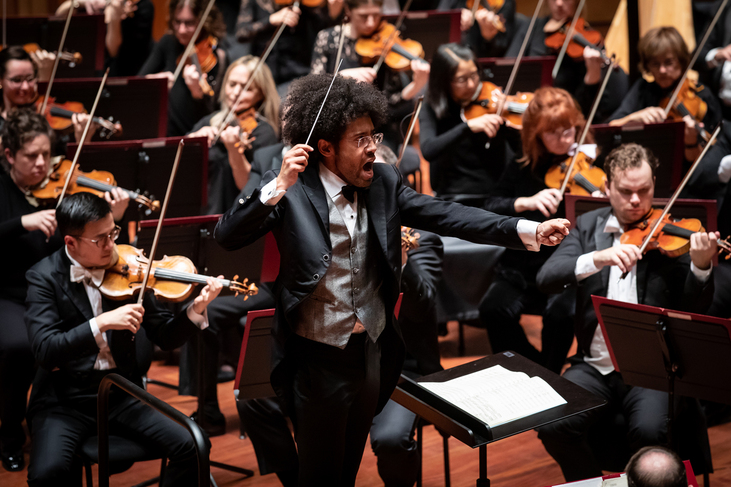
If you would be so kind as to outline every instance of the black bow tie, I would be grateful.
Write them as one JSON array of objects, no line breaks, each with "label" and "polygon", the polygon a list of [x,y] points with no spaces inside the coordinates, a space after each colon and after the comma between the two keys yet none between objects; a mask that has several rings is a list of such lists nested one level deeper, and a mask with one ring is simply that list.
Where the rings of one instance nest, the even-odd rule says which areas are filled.
[{"label": "black bow tie", "polygon": [[354,203],[354,198],[355,192],[362,196],[366,192],[367,188],[357,187],[352,185],[342,186],[341,190],[342,194],[349,202]]}]

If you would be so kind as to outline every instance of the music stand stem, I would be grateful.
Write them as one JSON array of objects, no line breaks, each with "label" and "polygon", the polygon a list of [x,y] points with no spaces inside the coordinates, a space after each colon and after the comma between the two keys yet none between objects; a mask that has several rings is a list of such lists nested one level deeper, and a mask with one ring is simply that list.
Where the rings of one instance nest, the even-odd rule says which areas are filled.
[{"label": "music stand stem", "polygon": [[476,487],[490,487],[490,481],[487,475],[487,450],[486,444],[479,447],[479,477],[476,482]]},{"label": "music stand stem", "polygon": [[676,451],[674,447],[673,427],[675,418],[674,409],[675,396],[674,392],[675,386],[675,378],[678,376],[679,366],[676,360],[667,344],[667,327],[663,319],[658,319],[656,326],[656,332],[662,353],[665,367],[667,374],[668,400],[667,437],[667,442],[668,446],[671,450]]}]

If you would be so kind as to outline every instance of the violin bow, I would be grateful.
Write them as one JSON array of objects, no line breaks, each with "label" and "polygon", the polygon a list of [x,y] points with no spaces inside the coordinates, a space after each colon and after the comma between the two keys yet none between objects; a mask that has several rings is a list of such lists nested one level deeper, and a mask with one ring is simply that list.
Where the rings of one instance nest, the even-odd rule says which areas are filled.
[{"label": "violin bow", "polygon": [[423,103],[424,95],[420,95],[417,101],[413,112],[411,118],[405,139],[403,141],[399,156],[395,164],[395,167],[398,168],[405,154],[406,148],[413,133]]},{"label": "violin bow", "polygon": [[722,12],[723,12],[729,0],[723,0],[712,20],[708,26],[701,41],[697,45],[692,57],[685,71],[677,83],[677,85],[670,98],[667,105],[664,110],[666,118],[671,110],[672,109],[687,76],[690,70],[697,60],[702,48],[707,41]]},{"label": "violin bow", "polygon": [[[109,68],[107,68],[103,77],[93,105],[83,132],[81,140],[80,140],[69,171],[68,172],[63,188],[58,200],[57,209],[65,196],[72,176],[75,170],[80,153],[84,145],[90,126],[93,121],[96,108],[104,88],[109,72]],[[47,96],[43,103],[48,100]]]},{"label": "violin bow", "polygon": [[142,285],[137,303],[138,305],[142,304],[146,288],[148,282],[157,248],[159,237],[166,212],[177,171],[184,143],[184,138],[181,138],[178,147],[175,157],[168,185],[163,203],[154,237],[150,253],[148,257],[149,263],[143,277]]},{"label": "violin bow", "polygon": [[2,42],[3,48],[7,48],[7,35],[6,20],[7,16],[6,12],[7,8],[7,0],[3,0],[2,24],[3,33],[2,38]]},{"label": "violin bow", "polygon": [[[39,113],[43,115],[47,106],[49,97],[51,90],[61,58],[61,53],[62,53],[70,23],[73,13],[75,4],[75,0],[72,0],[70,7],[68,11],[65,24],[58,49],[55,58],[51,74],[46,90],[43,102],[40,108]],[[3,30],[5,36],[5,27]]]},{"label": "violin bow", "polygon": [[581,0],[575,12],[564,42],[560,51],[556,59],[554,67],[552,71],[552,78],[555,80],[560,69],[561,64],[565,55],[569,44],[574,34],[576,25],[580,16],[580,14],[583,9],[586,0]]},{"label": "violin bow", "polygon": [[601,98],[605,90],[615,65],[612,65],[607,71],[605,75],[601,86],[597,94],[593,105],[582,132],[575,152],[567,169],[566,176],[565,176],[560,189],[560,193],[563,198],[564,194],[569,181],[579,153],[579,149],[584,142],[590,128],[590,126],[596,113],[601,100]]},{"label": "violin bow", "polygon": [[328,97],[335,80],[342,64],[342,59],[334,72],[331,82],[318,112],[316,118],[305,142],[305,145],[308,145],[311,137],[313,133],[320,115]]},{"label": "violin bow", "polygon": [[[287,25],[283,22],[273,36],[268,45],[264,53],[259,59],[249,76],[249,78],[233,104],[226,109],[225,115],[216,129],[216,135],[214,139],[213,144],[217,143],[224,128],[230,123],[230,119],[235,108],[238,104],[253,82],[255,75],[266,60]],[[293,7],[299,7],[300,3],[299,0],[294,2]]]},{"label": "violin bow", "polygon": [[392,44],[395,38],[398,34],[405,18],[409,10],[413,0],[407,0],[394,26],[394,30],[385,42],[380,56],[373,68],[376,73],[377,74],[384,61],[390,50],[389,46]]},{"label": "violin bow", "polygon": [[345,30],[346,24],[344,19],[341,25],[341,32],[339,40],[337,55],[335,64],[336,68],[340,65],[341,55],[342,57],[342,51],[344,44],[345,34]]},{"label": "violin bow", "polygon": [[195,31],[177,65],[173,78],[173,84],[176,82],[188,58],[191,54],[197,40],[202,30],[204,24],[216,0],[209,0],[205,10],[201,16]]},{"label": "violin bow", "polygon": [[[651,230],[646,236],[640,248],[640,254],[644,253],[647,247],[647,246],[669,212],[679,195],[686,185],[695,170],[705,155],[712,145],[723,126],[723,121],[716,128],[712,134],[708,144],[703,149],[701,153],[690,168],[666,205],[662,213],[653,226]],[[624,279],[628,274],[628,272],[624,272],[619,279]]]}]

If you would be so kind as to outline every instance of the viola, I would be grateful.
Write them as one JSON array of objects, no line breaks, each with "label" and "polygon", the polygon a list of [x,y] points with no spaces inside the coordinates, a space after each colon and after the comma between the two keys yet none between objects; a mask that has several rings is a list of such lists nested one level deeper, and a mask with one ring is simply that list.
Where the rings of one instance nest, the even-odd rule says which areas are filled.
[{"label": "viola", "polygon": [[[572,58],[576,60],[583,59],[583,53],[585,45],[576,41],[577,37],[586,41],[595,49],[603,42],[603,36],[597,31],[593,30],[583,18],[579,18],[576,23],[574,34],[569,42],[566,53]],[[567,32],[570,27],[568,23],[564,23],[557,31],[546,37],[545,42],[546,47],[555,51],[559,51],[562,47],[566,39]]]},{"label": "viola", "polygon": [[[189,56],[188,61],[195,65],[199,74],[199,84],[205,95],[214,96],[214,91],[207,80],[207,75],[218,63],[218,57],[216,53],[216,49],[218,44],[218,39],[213,36],[207,36],[195,44],[194,52]],[[180,63],[181,54],[176,60],[176,64]]]},{"label": "viola", "polygon": [[[103,197],[104,193],[118,187],[112,174],[105,171],[98,171],[82,172],[76,166],[67,190],[68,195],[79,192],[88,192]],[[57,199],[62,191],[69,171],[72,165],[72,161],[65,159],[53,169],[51,173],[32,193],[36,199],[48,201]],[[149,198],[137,192],[121,188],[123,191],[127,192],[131,199],[153,211],[159,211],[161,202]]]},{"label": "viola", "polygon": [[486,114],[497,114],[500,107],[500,102],[504,104],[501,115],[505,120],[507,125],[518,130],[522,130],[522,117],[533,97],[533,93],[527,92],[519,92],[515,95],[510,95],[506,97],[498,86],[490,82],[483,81],[478,88],[474,99],[464,110],[464,115],[467,120],[470,120]]},{"label": "viola", "polygon": [[[667,255],[671,257],[678,257],[690,250],[690,238],[693,233],[701,232],[705,230],[698,219],[686,219],[674,220],[667,214],[647,245],[645,250],[660,249]],[[621,235],[620,240],[621,244],[632,244],[640,247],[663,212],[663,209],[653,209],[650,213]],[[720,248],[719,253],[723,251],[731,252],[731,244],[728,243],[728,239],[722,240],[718,239],[718,244]],[[730,254],[725,257],[729,259]]]},{"label": "viola", "polygon": [[[567,191],[575,195],[583,195],[590,196],[597,191],[604,192],[606,180],[606,175],[604,171],[591,163],[593,162],[584,152],[579,152],[567,186]],[[563,182],[566,177],[566,174],[571,157],[558,164],[553,165],[547,172],[544,178],[545,185],[550,188],[561,188]]]},{"label": "viola", "polygon": [[[153,290],[155,297],[161,300],[175,303],[185,301],[192,292],[194,284],[207,284],[208,276],[197,274],[197,270],[191,260],[183,256],[165,256],[160,260],[153,261],[147,288]],[[116,245],[118,260],[113,266],[107,269],[100,290],[103,295],[114,300],[125,300],[137,294],[140,290],[146,269],[149,265],[149,261],[144,255],[143,251],[129,245]],[[257,294],[259,288],[253,283],[249,284],[247,278],[242,282],[238,281],[238,275],[231,280],[214,278],[226,288],[238,294],[244,294],[246,300],[251,295]]]},{"label": "viola", "polygon": [[423,58],[424,54],[423,46],[418,41],[407,39],[401,39],[394,25],[383,20],[377,29],[370,37],[362,37],[357,40],[355,46],[356,53],[361,57],[364,64],[373,64],[386,50],[385,62],[392,70],[405,70],[409,69],[411,65],[411,61],[418,60],[426,62]]},{"label": "viola", "polygon": [[[44,115],[52,129],[59,131],[64,131],[68,129],[73,125],[72,118],[74,114],[87,113],[82,102],[69,101],[62,103],[55,103],[56,97],[49,97],[49,102],[47,103]],[[123,131],[122,125],[117,121],[115,122],[111,116],[107,119],[96,116],[92,120],[99,125],[100,129],[99,133],[100,137],[108,139],[112,137],[121,135]],[[44,100],[44,96],[39,96],[35,103],[37,111],[41,109]]]},{"label": "viola", "polygon": [[[704,87],[696,85],[692,80],[685,78],[684,82],[668,115],[671,119],[680,121],[686,116],[691,116],[695,122],[695,127],[700,137],[702,147],[705,147],[710,138],[710,134],[702,127],[699,124],[705,116],[708,108],[706,102],[697,95]],[[659,105],[662,109],[667,107],[670,97],[665,97],[660,101]]]},{"label": "viola", "polygon": [[[477,10],[486,9],[493,12],[498,12],[504,4],[504,0],[466,0],[466,8],[472,11],[473,19]],[[493,24],[499,32],[505,32],[506,30],[502,16],[496,16],[493,21]]]}]

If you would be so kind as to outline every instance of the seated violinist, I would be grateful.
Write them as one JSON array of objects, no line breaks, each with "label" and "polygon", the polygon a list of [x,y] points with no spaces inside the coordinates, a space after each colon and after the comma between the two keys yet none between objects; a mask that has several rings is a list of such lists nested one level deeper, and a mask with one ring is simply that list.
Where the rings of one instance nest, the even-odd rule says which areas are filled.
[{"label": "seated violinist", "polygon": [[[588,116],[591,107],[598,91],[607,68],[606,63],[602,57],[602,52],[594,47],[599,47],[603,40],[600,34],[584,22],[582,31],[585,38],[596,41],[593,47],[582,47],[572,42],[570,51],[577,57],[572,57],[568,52],[561,64],[553,85],[566,90],[577,99],[585,116]],[[562,47],[571,22],[576,12],[579,0],[547,0],[550,15],[537,19],[524,55],[529,56],[542,56],[557,55]],[[595,117],[595,123],[601,123],[617,109],[628,88],[628,76],[619,68],[612,73]],[[516,57],[523,41],[522,37],[515,37],[505,56]]]},{"label": "seated violinist", "polygon": [[[496,272],[496,276],[479,305],[480,319],[487,330],[493,353],[512,350],[560,374],[573,340],[573,331],[565,324],[573,315],[574,295],[572,291],[557,291],[552,294],[541,293],[536,288],[536,274],[541,265],[553,254],[554,248],[542,248],[540,252],[529,255],[520,255],[509,249],[502,254]],[[538,221],[564,216],[563,197],[559,189],[563,179],[560,165],[568,166],[586,122],[575,100],[563,89],[543,86],[537,90],[524,115],[522,132],[523,157],[508,163],[499,181],[485,202],[485,209],[504,215],[521,216]],[[541,308],[543,320],[542,348],[540,352],[529,342],[519,322],[522,314],[528,306]],[[578,148],[581,156],[591,160],[597,149],[595,144],[585,144]],[[597,181],[597,185],[601,188],[603,181]]]},{"label": "seated violinist", "polygon": [[[407,64],[411,72],[409,75],[391,68],[385,62],[377,72],[373,67],[381,53],[385,38],[377,40],[382,27],[389,25],[382,18],[383,0],[345,0],[345,14],[349,20],[346,24],[319,31],[312,55],[311,72],[314,74],[333,73],[336,68],[341,32],[345,28],[345,37],[341,54],[342,64],[340,74],[364,82],[373,83],[386,95],[389,105],[389,121],[383,128],[383,143],[395,153],[399,153],[399,146],[403,138],[399,123],[413,111],[413,101],[427,84],[430,70],[429,64],[422,60],[414,60]],[[359,52],[366,52],[373,57],[365,58]]]},{"label": "seated violinist", "polygon": [[160,38],[137,75],[152,78],[162,78],[168,80],[168,117],[167,136],[182,136],[189,132],[202,117],[213,112],[216,106],[227,62],[225,52],[219,45],[219,40],[225,36],[225,25],[218,9],[214,6],[205,21],[193,52],[197,55],[200,66],[205,73],[201,73],[194,63],[187,61],[177,80],[173,79],[180,58],[194,35],[201,17],[209,0],[171,0],[169,4],[169,32]]},{"label": "seated violinist", "polygon": [[[691,55],[685,42],[679,32],[673,27],[657,27],[647,32],[640,40],[638,47],[640,58],[640,65],[644,73],[652,77],[653,81],[640,78],[635,82],[617,110],[610,116],[610,125],[621,126],[631,122],[648,124],[663,122],[666,118],[664,109],[678,82],[688,67]],[[702,152],[700,126],[711,132],[721,119],[721,112],[718,100],[709,89],[686,80],[688,87],[681,89],[678,99],[689,111],[693,110],[692,114],[683,116],[674,109],[667,118],[685,121],[685,160],[692,161]]]},{"label": "seated violinist", "polygon": [[[613,426],[614,415],[620,412],[624,415],[630,449],[633,453],[644,446],[666,444],[668,393],[626,385],[619,372],[615,370],[592,304],[591,295],[603,296],[611,299],[699,313],[705,312],[712,301],[714,288],[712,262],[717,250],[718,233],[694,233],[690,239],[690,252],[673,259],[654,249],[641,256],[638,245],[620,243],[620,236],[634,224],[643,221],[652,209],[655,177],[658,161],[650,151],[636,144],[625,144],[615,149],[607,156],[604,167],[607,174],[606,190],[611,206],[586,213],[577,218],[575,227],[538,272],[537,285],[541,291],[549,293],[562,292],[566,286],[575,287],[577,295],[574,331],[578,342],[578,354],[571,359],[572,366],[564,373],[564,377],[608,401],[608,405],[539,428],[538,434],[548,452],[559,464],[567,481],[602,476],[602,458],[597,458],[590,447],[589,430],[598,425]],[[689,438],[678,441],[681,446],[680,456],[693,459],[701,448]],[[696,472],[703,472],[703,465],[693,465]],[[688,409],[698,402],[687,400]],[[627,273],[626,279],[619,279],[623,273]],[[706,433],[695,430],[692,435]],[[605,445],[610,439],[601,438]]]},{"label": "seated violinist", "polygon": [[[239,193],[248,181],[254,152],[261,148],[274,144],[278,141],[279,123],[279,108],[280,102],[271,72],[267,65],[260,66],[246,94],[241,95],[259,58],[249,55],[234,61],[227,70],[223,80],[223,88],[220,94],[221,110],[205,116],[192,128],[191,137],[204,136],[208,138],[209,146],[208,169],[208,214],[224,213],[233,203]],[[230,114],[228,126],[224,128],[215,144],[218,129],[232,106],[238,99],[238,103]]]},{"label": "seated violinist", "polygon": [[[440,0],[438,10],[449,10],[460,9],[460,28],[462,32],[462,42],[473,50],[478,58],[491,57],[503,57],[516,33],[516,9],[515,0]],[[475,3],[479,5],[474,14],[472,9]],[[484,6],[489,5],[489,9]]]},{"label": "seated violinist", "polygon": [[[207,306],[221,291],[221,283],[209,277],[206,285],[187,309],[176,316],[159,305],[152,292],[146,292],[142,306],[134,301],[113,301],[103,296],[100,289],[106,269],[116,262],[117,253],[114,242],[119,234],[109,204],[103,199],[87,193],[79,193],[65,198],[56,211],[56,220],[65,245],[29,270],[25,320],[34,356],[40,367],[35,378],[29,406],[28,418],[33,439],[28,474],[28,485],[73,485],[81,478],[79,465],[74,456],[80,444],[88,437],[96,434],[97,392],[101,379],[110,372],[118,373],[141,386],[141,372],[137,363],[134,337],[142,326],[147,337],[164,349],[173,349],[183,344],[190,335],[207,326],[205,311]],[[184,428],[130,396],[121,394],[110,396],[110,433],[143,441],[169,459],[164,485],[197,485],[195,450],[192,440]]]}]

